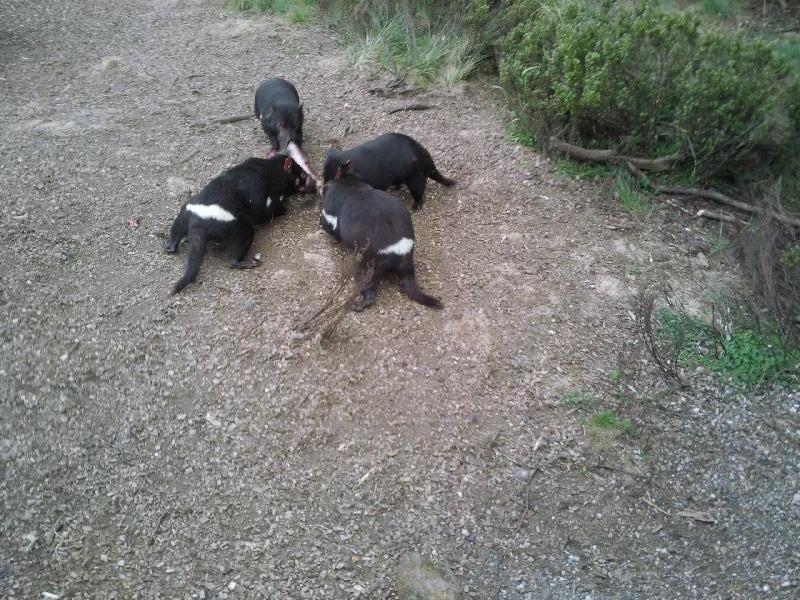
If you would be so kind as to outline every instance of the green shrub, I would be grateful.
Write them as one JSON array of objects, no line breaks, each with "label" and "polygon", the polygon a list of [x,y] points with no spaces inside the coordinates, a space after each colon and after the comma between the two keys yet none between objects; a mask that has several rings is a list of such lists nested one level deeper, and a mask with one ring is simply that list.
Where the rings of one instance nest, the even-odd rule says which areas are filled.
[{"label": "green shrub", "polygon": [[693,12],[663,11],[650,2],[632,4],[583,0],[528,0],[513,3],[511,15],[520,19],[504,39],[500,71],[502,81],[516,94],[521,108],[536,128],[538,136],[555,134],[571,142],[590,147],[612,147],[629,154],[652,156],[683,149],[691,153],[698,176],[709,177],[733,173],[744,164],[757,164],[765,146],[779,152],[798,139],[796,123],[785,117],[791,105],[787,63],[761,41],[747,39],[742,33],[709,30]]}]

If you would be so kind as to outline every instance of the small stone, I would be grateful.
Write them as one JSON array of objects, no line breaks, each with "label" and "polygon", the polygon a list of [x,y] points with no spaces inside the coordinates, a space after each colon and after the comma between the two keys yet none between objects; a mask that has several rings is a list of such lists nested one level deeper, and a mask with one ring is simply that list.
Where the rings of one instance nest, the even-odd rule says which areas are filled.
[{"label": "small stone", "polygon": [[235,581],[231,581],[228,585],[228,590],[232,591],[236,589],[237,585]]},{"label": "small stone", "polygon": [[800,492],[796,493],[795,493],[792,499],[792,504],[795,506],[800,506]]}]

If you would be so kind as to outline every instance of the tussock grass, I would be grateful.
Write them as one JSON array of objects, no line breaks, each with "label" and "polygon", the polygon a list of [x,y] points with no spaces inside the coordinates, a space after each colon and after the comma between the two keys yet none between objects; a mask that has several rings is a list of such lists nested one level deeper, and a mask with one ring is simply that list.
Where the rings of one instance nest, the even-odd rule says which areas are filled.
[{"label": "tussock grass", "polygon": [[477,68],[482,58],[474,51],[477,43],[471,34],[460,29],[459,24],[454,23],[442,30],[420,27],[400,13],[391,14],[376,12],[371,18],[371,24],[362,35],[354,35],[350,48],[350,55],[356,65],[364,68],[376,65],[395,73],[410,75],[411,79],[420,83],[437,82],[451,85],[468,78]]},{"label": "tussock grass", "polygon": [[305,23],[311,21],[317,14],[318,0],[228,0],[226,6],[231,9],[243,12],[265,12],[270,11],[286,17],[293,22],[298,23]]}]

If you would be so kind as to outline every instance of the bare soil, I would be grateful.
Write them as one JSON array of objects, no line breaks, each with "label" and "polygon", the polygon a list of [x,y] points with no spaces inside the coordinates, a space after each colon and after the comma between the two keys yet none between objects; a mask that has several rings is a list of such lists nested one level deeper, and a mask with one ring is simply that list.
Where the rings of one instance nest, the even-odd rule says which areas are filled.
[{"label": "bare soil", "polygon": [[[250,17],[225,11],[218,2],[185,0],[63,1],[50,3],[4,2],[0,6],[0,221],[2,229],[0,288],[0,596],[11,598],[395,598],[395,568],[403,555],[416,550],[446,571],[466,598],[796,598],[800,581],[800,398],[784,392],[745,396],[700,373],[689,391],[665,389],[640,352],[631,320],[631,298],[639,285],[667,280],[696,309],[734,277],[720,255],[698,257],[696,243],[714,231],[668,203],[647,219],[624,213],[601,183],[566,180],[545,157],[508,141],[502,94],[483,84],[421,92],[415,99],[437,109],[386,114],[408,98],[369,92],[388,79],[354,71],[334,33],[318,28],[298,28],[270,15]],[[318,198],[296,198],[288,214],[259,232],[253,251],[264,255],[261,269],[233,272],[214,251],[205,260],[199,281],[175,298],[167,294],[183,270],[183,258],[161,253],[162,240],[188,189],[196,191],[224,167],[265,151],[264,135],[253,121],[219,125],[215,119],[249,112],[256,84],[274,74],[294,80],[306,105],[307,154],[317,168],[329,144],[351,146],[388,130],[409,133],[429,148],[441,172],[458,180],[452,189],[431,182],[424,210],[414,214],[419,284],[446,304],[441,313],[413,304],[388,280],[370,310],[347,315],[329,343],[296,342],[292,330],[318,308],[348,259],[318,227]],[[623,433],[589,427],[586,419],[606,408],[633,420],[633,430]]]}]

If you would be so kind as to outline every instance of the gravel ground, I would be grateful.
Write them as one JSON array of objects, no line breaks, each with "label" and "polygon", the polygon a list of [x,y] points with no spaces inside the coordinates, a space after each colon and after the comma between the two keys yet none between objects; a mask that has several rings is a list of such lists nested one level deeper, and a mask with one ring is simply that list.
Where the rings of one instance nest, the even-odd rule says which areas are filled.
[{"label": "gravel ground", "polygon": [[[800,566],[800,398],[783,392],[756,398],[729,392],[700,375],[690,392],[664,391],[638,355],[629,313],[631,296],[642,281],[667,280],[694,306],[732,278],[721,259],[689,256],[703,226],[668,204],[647,220],[622,213],[600,184],[562,179],[544,157],[507,141],[501,97],[485,85],[430,90],[417,96],[436,110],[386,114],[406,98],[372,93],[386,78],[356,72],[331,31],[295,27],[268,15],[250,18],[224,11],[218,2],[181,0],[5,2],[0,5],[0,216],[4,238],[0,279],[0,596],[12,598],[255,598],[394,598],[400,557],[417,551],[443,569],[467,598],[797,598]],[[317,198],[297,198],[288,214],[259,232],[253,249],[265,257],[261,269],[233,272],[214,251],[205,260],[198,283],[175,298],[167,294],[183,269],[183,259],[160,252],[165,232],[189,189],[196,191],[223,168],[266,149],[263,135],[253,121],[222,125],[214,119],[249,112],[256,83],[273,74],[291,78],[306,104],[308,155],[317,166],[329,144],[352,145],[393,129],[419,138],[457,187],[431,185],[424,210],[414,214],[419,284],[447,305],[440,313],[412,304],[388,281],[373,308],[347,317],[327,344],[293,341],[292,330],[321,304],[347,259],[319,228]],[[609,405],[633,419],[636,432],[619,436],[585,427],[585,417]],[[636,402],[620,406],[612,372],[620,368]],[[595,404],[580,411],[562,399],[579,389]]]}]

